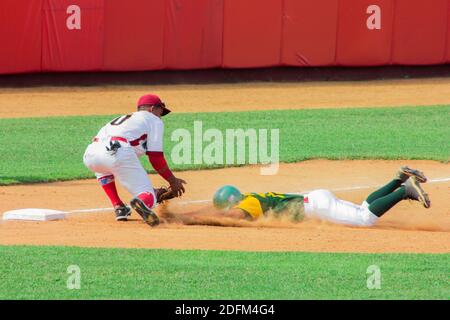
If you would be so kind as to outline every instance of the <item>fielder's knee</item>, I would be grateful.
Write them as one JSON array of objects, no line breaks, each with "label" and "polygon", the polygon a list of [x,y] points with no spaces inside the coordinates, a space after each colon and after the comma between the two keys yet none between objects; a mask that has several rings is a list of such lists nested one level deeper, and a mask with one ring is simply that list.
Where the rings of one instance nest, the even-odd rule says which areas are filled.
[{"label": "fielder's knee", "polygon": [[148,209],[152,209],[155,206],[156,202],[156,198],[154,192],[141,192],[143,193],[139,193],[136,198],[140,199],[148,208]]}]

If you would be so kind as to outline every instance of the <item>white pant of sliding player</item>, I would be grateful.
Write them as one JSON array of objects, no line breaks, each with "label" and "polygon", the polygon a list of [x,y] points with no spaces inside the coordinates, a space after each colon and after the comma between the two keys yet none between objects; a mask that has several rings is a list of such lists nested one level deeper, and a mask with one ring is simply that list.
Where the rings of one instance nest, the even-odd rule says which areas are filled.
[{"label": "white pant of sliding player", "polygon": [[368,204],[365,200],[360,206],[353,203],[339,199],[331,192],[329,190],[319,189],[320,190],[315,190],[305,195],[306,199],[304,206],[305,206],[305,215],[308,216],[330,221],[335,223],[359,226],[372,226],[377,221],[378,217],[371,212],[368,207]]}]

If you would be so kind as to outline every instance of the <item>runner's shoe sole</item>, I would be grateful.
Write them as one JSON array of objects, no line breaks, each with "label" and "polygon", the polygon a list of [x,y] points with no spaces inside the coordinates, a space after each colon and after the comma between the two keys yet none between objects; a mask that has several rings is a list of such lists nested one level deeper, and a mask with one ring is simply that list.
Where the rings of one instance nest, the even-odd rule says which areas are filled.
[{"label": "runner's shoe sole", "polygon": [[407,167],[408,166],[404,166],[400,168],[400,171],[410,177],[416,177],[419,183],[424,183],[427,181],[427,177],[421,171]]},{"label": "runner's shoe sole", "polygon": [[416,200],[422,203],[425,208],[430,208],[431,204],[431,202],[428,195],[422,188],[417,178],[413,177],[411,177],[407,182],[405,185],[407,189],[407,195],[408,195],[410,199]]}]

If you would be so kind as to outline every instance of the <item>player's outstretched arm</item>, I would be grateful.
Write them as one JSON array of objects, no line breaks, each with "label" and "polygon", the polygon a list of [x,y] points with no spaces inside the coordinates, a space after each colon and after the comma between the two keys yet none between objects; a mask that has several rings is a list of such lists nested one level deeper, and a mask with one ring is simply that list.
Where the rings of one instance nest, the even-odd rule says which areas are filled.
[{"label": "player's outstretched arm", "polygon": [[240,220],[247,219],[248,216],[242,209],[234,208],[223,212],[223,215],[227,217]]},{"label": "player's outstretched arm", "polygon": [[170,184],[173,194],[177,197],[181,196],[185,191],[183,184],[187,184],[185,180],[175,177],[174,175],[168,166],[167,162],[165,159],[163,152],[156,152],[150,151],[146,153],[148,154],[149,161],[157,173],[166,180]]},{"label": "player's outstretched arm", "polygon": [[207,207],[205,208],[206,209],[189,212],[184,212],[182,216],[192,219],[217,218],[229,218],[237,220],[243,220],[248,218],[248,215],[242,210],[237,208],[224,211],[219,211],[211,210],[211,207]]}]

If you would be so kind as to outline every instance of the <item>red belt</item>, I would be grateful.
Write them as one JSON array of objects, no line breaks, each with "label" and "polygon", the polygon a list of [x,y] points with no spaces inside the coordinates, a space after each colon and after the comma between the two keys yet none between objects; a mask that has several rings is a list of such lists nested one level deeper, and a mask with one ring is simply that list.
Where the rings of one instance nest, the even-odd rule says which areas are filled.
[{"label": "red belt", "polygon": [[121,141],[123,142],[128,143],[128,140],[124,138],[120,137],[111,137],[111,139],[109,140],[114,141]]},{"label": "red belt", "polygon": [[[117,137],[115,136],[110,138],[111,141],[121,141],[126,143],[130,143],[131,146],[138,146],[141,140],[142,140],[146,139],[147,135],[143,135],[143,136],[137,139],[130,142],[126,139],[122,137]],[[97,142],[99,141],[98,137],[94,137],[93,142]]]}]

